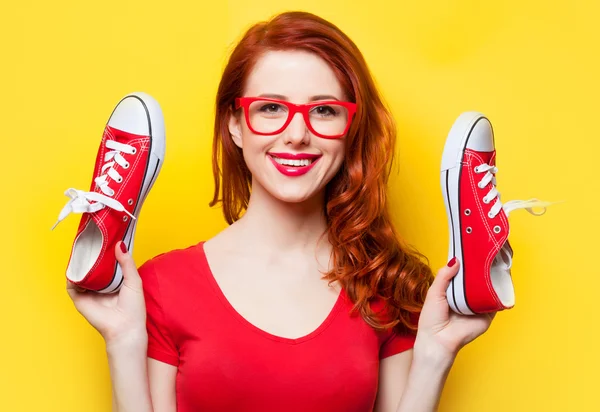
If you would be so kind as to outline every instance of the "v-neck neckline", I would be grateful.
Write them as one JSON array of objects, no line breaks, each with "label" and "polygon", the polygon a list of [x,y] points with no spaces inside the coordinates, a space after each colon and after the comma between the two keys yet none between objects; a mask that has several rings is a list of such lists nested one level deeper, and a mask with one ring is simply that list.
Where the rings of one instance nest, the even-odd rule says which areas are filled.
[{"label": "v-neck neckline", "polygon": [[316,337],[328,328],[340,310],[344,300],[344,290],[342,288],[332,308],[322,323],[313,331],[303,336],[296,338],[289,338],[276,335],[266,331],[253,324],[240,314],[228,300],[213,274],[204,249],[204,240],[198,244],[200,258],[200,262],[203,266],[206,277],[209,283],[212,287],[217,297],[228,311],[243,325],[253,331],[269,339],[289,344],[299,344],[310,340]]}]

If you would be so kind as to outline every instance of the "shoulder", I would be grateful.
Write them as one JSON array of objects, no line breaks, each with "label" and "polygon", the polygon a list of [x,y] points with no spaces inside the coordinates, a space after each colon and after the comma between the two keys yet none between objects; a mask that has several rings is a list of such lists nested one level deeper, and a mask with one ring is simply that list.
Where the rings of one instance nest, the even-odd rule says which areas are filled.
[{"label": "shoulder", "polygon": [[[386,323],[400,321],[395,327],[383,330],[379,330],[377,333],[382,350],[384,352],[391,350],[393,352],[400,349],[402,350],[409,349],[414,343],[416,336],[416,332],[404,325],[404,321],[416,326],[419,319],[419,313],[408,313],[404,312],[400,314],[396,311],[391,309],[389,305],[381,298],[377,298],[372,301],[371,308],[379,318],[381,322]],[[393,353],[382,353],[383,357],[388,356]]]},{"label": "shoulder", "polygon": [[201,267],[201,257],[199,249],[201,242],[184,248],[179,248],[161,253],[145,261],[138,269],[145,290],[148,291],[156,289],[176,288],[180,285],[188,284],[187,279],[196,275]]},{"label": "shoulder", "polygon": [[144,265],[150,264],[155,265],[167,265],[180,260],[188,260],[193,257],[198,253],[197,250],[204,241],[201,241],[197,243],[183,248],[179,248],[168,251],[163,252],[147,260]]},{"label": "shoulder", "polygon": [[175,249],[161,253],[145,261],[139,268],[140,271],[151,269],[158,272],[165,270],[179,269],[187,265],[193,264],[197,263],[199,251],[198,252],[199,246],[204,241],[182,248]]}]

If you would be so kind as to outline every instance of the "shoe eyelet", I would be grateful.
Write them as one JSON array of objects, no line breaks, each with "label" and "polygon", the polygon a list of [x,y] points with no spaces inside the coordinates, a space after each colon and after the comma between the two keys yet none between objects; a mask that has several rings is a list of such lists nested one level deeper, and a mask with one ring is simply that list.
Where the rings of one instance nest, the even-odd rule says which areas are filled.
[{"label": "shoe eyelet", "polygon": [[117,183],[121,183],[123,180],[122,176],[121,178],[120,176],[119,179],[118,178]]},{"label": "shoe eyelet", "polygon": [[130,165],[128,162],[123,166],[124,169],[128,169]]},{"label": "shoe eyelet", "polygon": [[129,204],[127,205],[133,205],[133,199],[129,199],[127,203]]},{"label": "shoe eyelet", "polygon": [[482,200],[484,204],[488,204],[489,202],[485,196]]},{"label": "shoe eyelet", "polygon": [[128,220],[128,216],[123,216],[123,222],[126,222]]},{"label": "shoe eyelet", "polygon": [[494,218],[494,216],[490,211],[488,214],[489,219],[490,218]]},{"label": "shoe eyelet", "polygon": [[496,234],[500,233],[501,229],[500,226],[494,226],[493,230]]},{"label": "shoe eyelet", "polygon": [[469,209],[465,209],[464,213],[467,217],[468,216],[471,214],[471,210]]},{"label": "shoe eyelet", "polygon": [[134,146],[131,154],[135,155],[137,152],[137,150]]},{"label": "shoe eyelet", "polygon": [[472,234],[472,229],[471,227],[467,227],[466,229],[466,233],[470,234],[471,232]]},{"label": "shoe eyelet", "polygon": [[479,169],[477,165],[476,167],[475,165],[474,170],[475,173],[479,173]]}]

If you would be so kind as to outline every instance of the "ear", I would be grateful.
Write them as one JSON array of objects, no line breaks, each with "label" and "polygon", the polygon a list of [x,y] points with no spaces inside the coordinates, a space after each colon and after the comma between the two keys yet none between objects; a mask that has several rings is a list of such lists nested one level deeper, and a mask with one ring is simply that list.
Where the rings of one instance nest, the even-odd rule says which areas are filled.
[{"label": "ear", "polygon": [[234,142],[238,147],[242,148],[242,130],[241,119],[244,115],[237,115],[232,111],[230,111],[229,118],[229,122],[228,126],[231,137]]}]

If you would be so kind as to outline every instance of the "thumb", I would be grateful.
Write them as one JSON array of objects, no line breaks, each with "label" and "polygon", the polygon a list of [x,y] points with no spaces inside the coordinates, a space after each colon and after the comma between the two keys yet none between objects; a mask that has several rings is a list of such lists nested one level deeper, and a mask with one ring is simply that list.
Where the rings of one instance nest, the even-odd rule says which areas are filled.
[{"label": "thumb", "polygon": [[121,268],[124,278],[124,282],[123,286],[126,286],[134,290],[138,291],[142,291],[142,282],[137,270],[135,263],[124,242],[120,241],[115,246],[115,252],[116,258]]},{"label": "thumb", "polygon": [[449,285],[451,280],[458,272],[460,265],[459,261],[455,258],[452,258],[448,263],[448,264],[439,270],[430,288],[428,293],[432,295],[433,298],[446,298],[446,291]]}]

